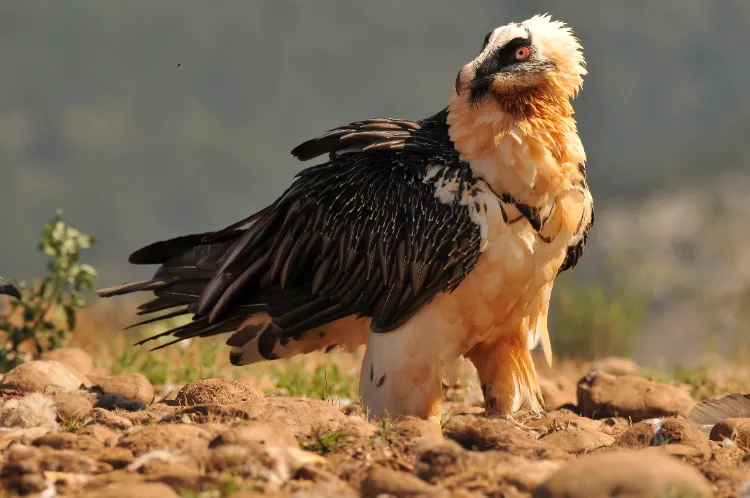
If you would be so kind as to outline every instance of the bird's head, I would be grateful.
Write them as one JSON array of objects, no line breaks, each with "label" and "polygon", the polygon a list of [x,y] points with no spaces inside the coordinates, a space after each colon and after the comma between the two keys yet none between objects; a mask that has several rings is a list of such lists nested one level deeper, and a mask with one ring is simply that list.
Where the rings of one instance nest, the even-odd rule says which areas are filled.
[{"label": "bird's head", "polygon": [[581,46],[569,27],[562,22],[553,20],[547,15],[533,17],[521,23],[512,23],[495,29],[486,35],[480,54],[461,69],[456,78],[455,90],[458,96],[473,106],[479,105],[489,99],[512,105],[516,98],[527,101],[526,97],[541,93],[567,100],[575,96],[580,88],[586,71]]}]

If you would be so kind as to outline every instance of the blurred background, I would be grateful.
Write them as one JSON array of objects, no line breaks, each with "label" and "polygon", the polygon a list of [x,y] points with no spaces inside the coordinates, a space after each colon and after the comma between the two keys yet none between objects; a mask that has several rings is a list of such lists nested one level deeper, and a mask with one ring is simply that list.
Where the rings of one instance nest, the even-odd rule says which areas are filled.
[{"label": "blurred background", "polygon": [[746,322],[750,315],[750,189],[748,131],[750,125],[749,2],[682,0],[611,2],[530,0],[523,2],[422,0],[365,2],[256,0],[252,2],[149,1],[2,2],[0,12],[0,275],[29,281],[44,273],[45,256],[35,250],[42,226],[61,207],[66,220],[99,240],[83,258],[99,270],[99,287],[146,277],[153,269],[127,266],[127,254],[146,243],[186,233],[219,229],[274,201],[303,166],[288,154],[294,146],[333,127],[376,115],[420,119],[445,107],[457,70],[478,53],[485,34],[494,27],[546,12],[570,24],[582,42],[590,73],[574,106],[588,157],[588,176],[598,213],[589,246],[579,267],[560,279],[554,294],[551,332],[558,355],[593,357],[614,354],[632,356],[642,363],[691,364],[713,356],[739,361],[748,357]]}]

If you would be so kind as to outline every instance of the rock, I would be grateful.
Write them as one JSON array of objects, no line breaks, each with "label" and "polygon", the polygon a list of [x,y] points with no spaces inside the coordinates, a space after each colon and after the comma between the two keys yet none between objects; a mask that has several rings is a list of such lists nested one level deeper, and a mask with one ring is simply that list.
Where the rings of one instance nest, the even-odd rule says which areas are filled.
[{"label": "rock", "polygon": [[569,459],[567,453],[543,442],[531,439],[515,425],[505,420],[468,415],[460,415],[452,418],[444,425],[443,432],[445,436],[456,441],[467,449],[477,449],[481,451],[492,450],[504,451],[531,459]]},{"label": "rock", "polygon": [[422,437],[431,437],[442,438],[442,431],[440,425],[434,422],[412,417],[406,417],[397,421],[392,425],[391,430],[400,437],[408,439],[412,439]]},{"label": "rock", "polygon": [[542,442],[549,444],[569,453],[581,453],[612,445],[615,441],[613,437],[598,431],[587,429],[580,429],[571,427],[550,433],[541,439]]},{"label": "rock", "polygon": [[155,449],[169,448],[179,450],[195,450],[206,449],[212,438],[211,433],[202,428],[193,425],[179,424],[157,424],[136,429],[122,436],[119,441],[119,446],[131,450],[136,457]]},{"label": "rock", "polygon": [[285,425],[275,421],[247,421],[231,428],[224,430],[210,442],[209,446],[211,448],[225,444],[235,444],[239,445],[256,444],[263,444],[271,446],[286,446],[299,447],[298,441],[292,432]]},{"label": "rock", "polygon": [[178,393],[175,399],[180,406],[189,406],[212,403],[213,404],[228,405],[260,399],[265,395],[258,389],[238,380],[219,378],[214,378],[210,379],[204,379],[191,382],[184,386]]},{"label": "rock", "polygon": [[590,362],[587,366],[587,372],[593,372],[597,371],[615,375],[634,375],[638,372],[640,368],[636,362],[629,358],[609,356]]},{"label": "rock", "polygon": [[463,473],[469,468],[469,453],[455,441],[446,439],[426,437],[418,441],[412,450],[415,456],[415,473],[424,481],[436,483],[445,478]]},{"label": "rock", "polygon": [[0,406],[0,427],[7,428],[26,428],[43,427],[54,429],[58,428],[57,419],[57,413],[54,402],[47,396],[39,393],[31,393],[22,397],[10,399]]},{"label": "rock", "polygon": [[229,444],[218,446],[211,451],[211,455],[207,463],[207,470],[220,473],[226,473],[248,479],[261,480],[273,486],[280,486],[292,479],[299,470],[304,467],[325,464],[325,459],[319,455],[289,446],[271,446],[251,443],[246,445],[239,445]]},{"label": "rock", "polygon": [[675,444],[680,444],[691,447],[704,455],[710,455],[710,449],[706,435],[693,423],[684,419],[670,418],[663,419],[652,419],[639,422],[630,427],[620,434],[616,442],[618,447],[634,449],[644,448],[650,446],[661,446]]},{"label": "rock", "polygon": [[417,477],[409,473],[390,469],[376,465],[371,467],[362,485],[362,492],[365,497],[376,497],[382,495],[389,495],[401,497],[416,496],[431,494],[435,492],[435,487],[423,481]]},{"label": "rock", "polygon": [[750,418],[728,418],[714,425],[710,433],[710,440],[722,442],[725,438],[733,440],[737,445],[746,450],[750,449]]},{"label": "rock", "polygon": [[126,467],[128,471],[148,476],[149,480],[159,480],[163,482],[167,482],[174,487],[186,489],[194,489],[199,480],[201,468],[209,456],[205,451],[182,451],[166,449],[154,449],[139,456]]},{"label": "rock", "polygon": [[119,483],[114,483],[87,491],[81,496],[84,498],[179,498],[179,495],[169,486],[165,484],[156,482],[133,482],[126,485]]},{"label": "rock", "polygon": [[539,383],[546,409],[549,413],[565,405],[576,405],[576,395],[575,386],[561,381],[540,378]]},{"label": "rock", "polygon": [[116,433],[104,426],[99,424],[89,424],[78,431],[78,435],[86,435],[92,437],[103,444],[104,446],[111,447],[116,445],[119,436]]},{"label": "rock", "polygon": [[561,429],[573,428],[576,429],[583,429],[591,431],[603,431],[604,421],[591,419],[568,413],[554,412],[547,417],[535,420],[531,420],[525,423],[525,426],[543,434],[551,433]]},{"label": "rock", "polygon": [[50,360],[57,361],[69,367],[82,375],[87,376],[93,372],[93,359],[91,355],[82,348],[68,347],[66,348],[61,348],[48,351],[41,354],[39,359],[48,361]]},{"label": "rock", "polygon": [[[712,487],[699,471],[676,459],[665,456],[627,450],[615,450],[584,456],[566,465],[548,479],[531,494],[533,498],[580,498],[613,496],[655,498],[667,496],[683,496],[708,497],[712,496]],[[679,490],[683,494],[673,494]]]},{"label": "rock", "polygon": [[37,427],[31,428],[0,429],[0,450],[5,450],[12,444],[17,444],[30,445],[32,441],[51,432],[51,428],[41,427]]},{"label": "rock", "polygon": [[616,376],[601,372],[592,372],[583,377],[578,384],[578,407],[583,415],[591,418],[628,417],[635,423],[645,419],[680,415],[687,418],[696,403],[685,390],[678,387],[659,383],[638,377],[628,376]]},{"label": "rock", "polygon": [[41,493],[49,488],[48,484],[41,473],[35,473],[8,477],[0,479],[0,487],[4,491],[14,493],[10,496],[23,496],[32,495],[38,493],[36,496],[43,496]]},{"label": "rock", "polygon": [[47,447],[33,447],[17,444],[8,449],[5,454],[6,461],[2,469],[2,476],[39,473],[40,472],[62,472],[69,473],[90,474],[107,472],[112,470],[112,466],[72,451],[64,450],[57,450]]},{"label": "rock", "polygon": [[45,446],[58,450],[88,451],[89,450],[103,448],[104,444],[91,436],[85,435],[79,435],[66,432],[52,432],[36,439],[31,444],[38,447]]},{"label": "rock", "polygon": [[133,427],[133,423],[125,417],[106,410],[102,408],[95,408],[90,412],[90,416],[93,421],[106,427],[117,430],[126,430]]},{"label": "rock", "polygon": [[357,416],[351,416],[350,414],[348,424],[342,428],[343,435],[347,437],[358,438],[370,438],[374,436],[379,432],[379,428],[373,424],[365,421],[365,420]]},{"label": "rock", "polygon": [[79,394],[73,393],[65,393],[52,396],[52,400],[56,406],[58,418],[63,421],[75,421],[84,419],[94,408],[92,401],[88,398]]},{"label": "rock", "polygon": [[281,397],[269,397],[255,401],[247,402],[231,406],[244,410],[250,418],[278,421],[286,425],[296,436],[309,435],[312,430],[321,428],[333,430],[340,429],[347,423],[348,419],[339,408],[327,401],[303,398]]},{"label": "rock", "polygon": [[90,375],[90,381],[95,385],[100,387],[105,394],[114,395],[131,400],[134,400],[147,405],[151,404],[155,396],[153,387],[146,377],[139,373],[127,373],[112,376]]},{"label": "rock", "polygon": [[304,398],[282,397],[267,397],[252,401],[230,405],[207,404],[184,408],[163,417],[161,423],[170,423],[190,421],[194,423],[217,422],[227,423],[240,420],[248,420],[252,419],[279,422],[285,425],[297,436],[309,435],[313,429],[338,430],[347,424],[348,418],[342,411],[332,404],[326,401]]},{"label": "rock", "polygon": [[110,465],[115,469],[121,469],[126,467],[134,461],[134,454],[128,449],[116,447],[108,447],[102,446],[102,447],[90,449],[80,453],[96,460]]},{"label": "rock", "polygon": [[3,376],[3,383],[9,387],[24,392],[36,392],[48,394],[56,394],[64,392],[70,392],[78,390],[81,385],[90,386],[90,379],[62,363],[52,360],[47,361],[41,360],[35,360],[19,365]]},{"label": "rock", "polygon": [[[531,460],[502,451],[488,451],[482,452],[466,451],[454,441],[431,438],[420,438],[412,450],[415,455],[415,473],[422,479],[432,484],[443,484],[450,487],[450,496],[457,496],[457,492],[464,490],[467,496],[528,496],[515,492],[529,493],[563,465],[563,461]],[[470,489],[476,494],[469,494],[466,488]]]},{"label": "rock", "polygon": [[662,455],[684,459],[688,458],[693,459],[703,460],[706,458],[706,454],[696,448],[682,444],[669,444],[664,446],[651,446],[641,449],[639,452],[643,454],[651,454]]}]

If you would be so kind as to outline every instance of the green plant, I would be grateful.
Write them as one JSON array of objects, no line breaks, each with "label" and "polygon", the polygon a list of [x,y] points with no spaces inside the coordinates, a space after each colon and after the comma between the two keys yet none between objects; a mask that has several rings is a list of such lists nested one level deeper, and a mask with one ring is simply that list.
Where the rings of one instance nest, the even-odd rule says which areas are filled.
[{"label": "green plant", "polygon": [[390,418],[386,417],[379,420],[378,429],[377,433],[381,440],[385,442],[390,442],[390,438],[392,430],[393,422]]},{"label": "green plant", "polygon": [[633,353],[646,313],[648,301],[648,295],[634,287],[628,280],[626,269],[602,268],[597,277],[584,280],[566,275],[561,275],[556,284],[552,296],[549,328],[553,350],[557,355],[588,359],[609,355],[629,356]]},{"label": "green plant", "polygon": [[355,396],[357,388],[357,377],[343,374],[337,365],[328,365],[324,363],[316,365],[311,373],[306,371],[302,366],[289,362],[284,367],[273,371],[271,376],[276,385],[276,392],[283,395],[323,399],[328,399],[333,397],[346,398],[350,399]]},{"label": "green plant", "polygon": [[334,450],[339,440],[343,437],[343,433],[339,431],[333,431],[329,429],[326,433],[322,433],[315,429],[311,429],[311,434],[312,444],[310,448],[320,453],[327,453]]},{"label": "green plant", "polygon": [[[7,371],[23,362],[22,345],[31,341],[37,354],[63,346],[76,326],[76,311],[86,305],[86,294],[94,290],[94,282],[97,272],[92,266],[80,262],[82,251],[91,247],[96,239],[66,223],[62,220],[62,211],[58,210],[56,216],[45,225],[38,249],[51,258],[47,265],[48,275],[36,284],[31,285],[20,281],[21,299],[10,302],[9,311],[0,317],[0,329],[4,332],[5,340],[0,351],[0,370]],[[54,313],[63,319],[63,325],[59,325],[59,320],[53,320]],[[16,314],[20,315],[20,324],[10,319]]]}]

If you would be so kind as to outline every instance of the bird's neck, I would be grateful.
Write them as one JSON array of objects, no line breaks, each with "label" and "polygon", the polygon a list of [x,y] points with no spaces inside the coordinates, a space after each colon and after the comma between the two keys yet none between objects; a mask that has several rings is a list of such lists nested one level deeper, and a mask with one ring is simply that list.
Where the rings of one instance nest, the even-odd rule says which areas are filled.
[{"label": "bird's neck", "polygon": [[506,193],[529,205],[539,205],[558,195],[573,181],[583,174],[578,165],[585,163],[585,152],[578,136],[572,107],[568,99],[555,99],[547,93],[524,94],[505,99],[489,99],[477,106],[471,105],[454,91],[449,102],[447,122],[451,140],[463,159],[470,164],[474,174],[488,182],[496,192]]}]

